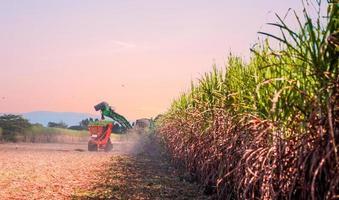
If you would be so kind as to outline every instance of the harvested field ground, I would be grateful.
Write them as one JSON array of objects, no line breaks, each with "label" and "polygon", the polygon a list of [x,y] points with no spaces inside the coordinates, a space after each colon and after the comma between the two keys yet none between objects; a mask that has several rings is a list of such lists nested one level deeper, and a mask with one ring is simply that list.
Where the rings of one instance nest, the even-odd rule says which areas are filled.
[{"label": "harvested field ground", "polygon": [[133,138],[133,141],[123,139],[118,141],[113,142],[114,149],[111,153],[101,152],[87,152],[87,143],[65,144],[28,144],[24,143],[14,144],[0,144],[0,199],[111,199],[206,199],[199,191],[198,186],[181,180],[180,176],[163,157],[160,151],[156,150],[156,145],[150,144],[149,140]]},{"label": "harvested field ground", "polygon": [[65,199],[69,198],[73,191],[77,188],[87,188],[97,178],[95,174],[106,167],[109,160],[112,154],[101,152],[95,153],[87,152],[86,144],[10,144],[0,144],[0,199]]}]

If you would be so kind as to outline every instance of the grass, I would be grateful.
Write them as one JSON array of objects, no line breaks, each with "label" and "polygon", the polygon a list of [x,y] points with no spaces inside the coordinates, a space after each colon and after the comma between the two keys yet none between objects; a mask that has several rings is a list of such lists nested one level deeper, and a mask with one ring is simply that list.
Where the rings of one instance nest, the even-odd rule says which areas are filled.
[{"label": "grass", "polygon": [[59,128],[46,127],[33,125],[28,129],[24,131],[24,133],[17,136],[17,141],[26,142],[70,142],[87,141],[89,135],[88,131],[82,131],[74,130]]}]

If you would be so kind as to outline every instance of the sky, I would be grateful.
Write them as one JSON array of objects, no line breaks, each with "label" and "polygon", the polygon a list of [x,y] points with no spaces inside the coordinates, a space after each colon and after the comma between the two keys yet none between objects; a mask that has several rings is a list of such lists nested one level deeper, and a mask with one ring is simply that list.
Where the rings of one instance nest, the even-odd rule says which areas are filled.
[{"label": "sky", "polygon": [[130,119],[155,116],[166,111],[174,99],[189,88],[191,80],[196,80],[215,63],[221,68],[230,52],[245,58],[249,56],[249,48],[258,41],[258,30],[271,30],[265,23],[275,21],[274,12],[284,15],[289,8],[301,8],[301,3],[297,0],[246,0],[239,1],[222,0],[173,0],[169,1],[149,0],[71,0],[21,0],[0,0],[0,113],[19,113],[42,110],[46,111],[96,113],[93,106],[105,100],[119,113]]}]

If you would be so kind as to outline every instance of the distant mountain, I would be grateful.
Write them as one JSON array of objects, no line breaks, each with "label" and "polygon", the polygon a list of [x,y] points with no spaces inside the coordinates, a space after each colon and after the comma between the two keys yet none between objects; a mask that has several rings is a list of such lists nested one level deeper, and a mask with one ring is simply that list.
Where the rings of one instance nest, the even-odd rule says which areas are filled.
[{"label": "distant mountain", "polygon": [[60,112],[40,111],[36,111],[34,112],[22,113],[23,117],[27,119],[32,123],[39,123],[45,125],[43,126],[47,126],[48,122],[58,122],[62,121],[66,123],[69,126],[74,125],[78,125],[81,120],[92,117],[91,118],[95,119],[100,117],[97,115],[88,114],[84,113],[68,112]]}]

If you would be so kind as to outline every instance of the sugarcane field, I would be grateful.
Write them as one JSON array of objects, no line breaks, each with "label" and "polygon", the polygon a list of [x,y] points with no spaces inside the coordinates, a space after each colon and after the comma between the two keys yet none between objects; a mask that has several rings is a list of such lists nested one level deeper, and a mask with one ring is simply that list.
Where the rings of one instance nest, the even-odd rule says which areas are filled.
[{"label": "sugarcane field", "polygon": [[5,0],[0,2],[0,19],[2,26],[0,44],[0,200],[62,199],[79,200],[111,199],[116,200],[240,200],[244,199],[273,200],[331,200],[339,198],[339,0],[278,0],[274,2],[268,0],[254,1],[157,1],[153,0],[139,1],[50,1],[34,0],[21,2]]}]

